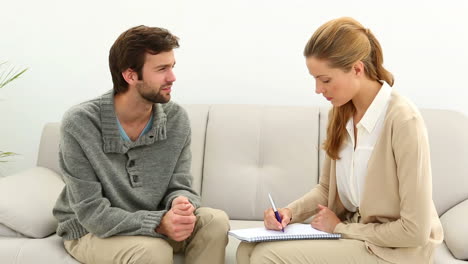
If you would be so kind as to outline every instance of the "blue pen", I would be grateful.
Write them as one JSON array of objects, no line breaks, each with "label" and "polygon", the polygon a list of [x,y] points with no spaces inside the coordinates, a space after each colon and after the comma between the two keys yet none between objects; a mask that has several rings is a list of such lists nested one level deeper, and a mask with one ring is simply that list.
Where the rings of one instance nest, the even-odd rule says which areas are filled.
[{"label": "blue pen", "polygon": [[[282,220],[280,216],[278,211],[277,210],[274,202],[270,194],[270,193],[268,194],[271,204],[273,211],[274,209],[275,216],[278,222],[281,224]],[[284,232],[284,228],[282,228],[283,233]]]}]

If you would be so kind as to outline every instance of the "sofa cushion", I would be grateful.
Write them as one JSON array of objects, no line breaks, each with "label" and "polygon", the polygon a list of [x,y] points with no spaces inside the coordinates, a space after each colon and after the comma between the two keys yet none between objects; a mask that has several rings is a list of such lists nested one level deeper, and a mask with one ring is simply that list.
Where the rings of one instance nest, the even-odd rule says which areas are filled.
[{"label": "sofa cushion", "polygon": [[452,253],[456,258],[464,260],[468,259],[468,229],[465,227],[468,222],[468,200],[465,201],[457,205],[451,209],[446,212],[440,219],[443,226],[444,231],[445,235],[445,242],[447,246]]},{"label": "sofa cushion", "polygon": [[306,193],[318,183],[318,107],[270,106],[248,105],[215,105],[210,109],[208,126],[206,132],[206,141],[202,193],[202,205],[222,209],[234,220],[263,220],[263,211],[271,206],[267,197],[270,192],[275,200],[277,207],[282,207]]},{"label": "sofa cushion", "polygon": [[0,223],[10,228],[27,236],[35,238],[42,238],[54,233],[57,226],[57,222],[52,213],[56,200],[64,185],[57,173],[49,169],[40,167],[37,167],[0,179]]},{"label": "sofa cushion", "polygon": [[0,237],[11,237],[18,238],[25,237],[24,235],[2,224],[0,224]]},{"label": "sofa cushion", "polygon": [[58,158],[59,147],[60,129],[60,123],[56,122],[54,123],[48,123],[44,126],[41,137],[39,148],[38,158],[37,162],[37,166],[42,167],[48,168],[56,172],[56,173],[60,173]]},{"label": "sofa cushion", "polygon": [[422,109],[421,113],[425,121],[427,127],[431,153],[431,160],[433,187],[433,199],[439,216],[444,214],[448,209],[453,207],[464,200],[468,197],[468,182],[466,178],[468,175],[468,166],[466,166],[466,160],[468,156],[468,138],[467,134],[468,128],[468,120],[467,116],[461,113],[449,110]]},{"label": "sofa cushion", "polygon": [[434,254],[434,264],[465,264],[468,262],[461,260],[459,260],[455,259],[447,247],[445,243],[443,243],[437,247]]},{"label": "sofa cushion", "polygon": [[209,105],[194,105],[188,104],[183,106],[186,110],[188,114],[191,126],[191,154],[192,152],[191,170],[193,178],[192,186],[195,191],[200,194],[201,192],[201,188],[202,174],[204,153],[206,129],[208,118]]},{"label": "sofa cushion", "polygon": [[78,264],[80,263],[67,253],[63,245],[62,238],[55,235],[40,239],[20,238],[0,238],[0,263],[31,264],[29,263],[48,264]]}]

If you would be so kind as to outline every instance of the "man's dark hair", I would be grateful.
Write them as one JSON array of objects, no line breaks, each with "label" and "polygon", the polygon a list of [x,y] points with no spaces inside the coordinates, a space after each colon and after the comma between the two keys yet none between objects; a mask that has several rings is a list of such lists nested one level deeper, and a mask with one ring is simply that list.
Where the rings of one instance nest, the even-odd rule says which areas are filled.
[{"label": "man's dark hair", "polygon": [[140,81],[142,78],[142,70],[145,60],[145,54],[148,53],[154,55],[158,54],[162,52],[167,52],[179,47],[178,38],[165,29],[156,27],[149,27],[141,25],[129,29],[121,34],[114,43],[111,48],[109,54],[109,65],[113,83],[113,88],[115,93],[127,92],[128,84],[122,76],[122,72],[129,68],[136,72]]}]

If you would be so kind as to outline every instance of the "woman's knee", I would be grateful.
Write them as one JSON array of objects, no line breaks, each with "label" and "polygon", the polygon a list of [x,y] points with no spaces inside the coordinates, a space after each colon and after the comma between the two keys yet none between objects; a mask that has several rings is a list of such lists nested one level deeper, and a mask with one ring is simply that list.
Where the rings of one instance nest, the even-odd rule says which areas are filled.
[{"label": "woman's knee", "polygon": [[250,260],[252,252],[258,243],[253,243],[241,242],[238,247],[236,253],[236,259],[238,264],[250,264]]},{"label": "woman's knee", "polygon": [[266,264],[275,264],[282,263],[280,257],[277,253],[275,249],[276,248],[274,243],[281,243],[279,242],[270,243],[266,242],[266,243],[258,243],[252,251],[250,257],[250,263],[255,264],[259,263]]}]

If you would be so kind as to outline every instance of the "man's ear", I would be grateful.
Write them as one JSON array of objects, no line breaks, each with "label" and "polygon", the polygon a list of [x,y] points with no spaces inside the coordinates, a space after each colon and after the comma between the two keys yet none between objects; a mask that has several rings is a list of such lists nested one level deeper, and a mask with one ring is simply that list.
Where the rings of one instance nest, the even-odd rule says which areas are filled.
[{"label": "man's ear", "polygon": [[130,85],[134,84],[137,80],[138,82],[138,76],[136,72],[129,68],[127,69],[121,73],[125,81]]},{"label": "man's ear", "polygon": [[356,62],[353,66],[353,71],[356,76],[364,76],[365,72],[365,66],[363,62],[359,60],[359,61]]}]

